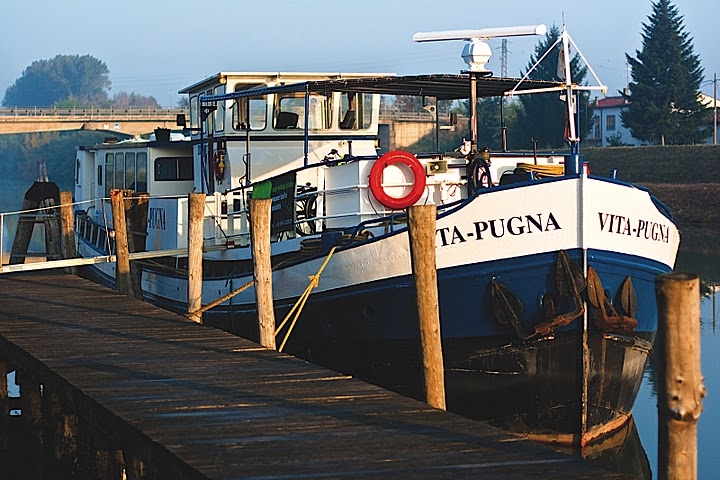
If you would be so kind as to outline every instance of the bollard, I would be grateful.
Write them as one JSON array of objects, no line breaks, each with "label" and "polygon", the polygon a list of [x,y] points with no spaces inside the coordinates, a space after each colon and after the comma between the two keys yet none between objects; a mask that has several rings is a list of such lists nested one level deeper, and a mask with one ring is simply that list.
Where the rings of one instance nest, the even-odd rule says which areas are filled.
[{"label": "bollard", "polygon": [[658,374],[658,477],[662,480],[693,480],[697,478],[697,422],[702,410],[702,402],[705,392],[700,366],[700,305],[699,276],[692,274],[673,273],[658,276],[655,283],[658,308],[658,351],[659,355]]},{"label": "bollard", "polygon": [[446,406],[444,378],[444,368],[441,339],[438,298],[435,237],[436,233],[436,205],[417,205],[408,208],[408,223],[412,268],[415,283],[420,327],[420,338],[422,346],[422,359],[425,384],[426,401],[432,407],[445,410]]},{"label": "bollard", "polygon": [[129,247],[127,237],[127,232],[124,203],[124,190],[112,189],[110,193],[112,210],[113,226],[115,237],[116,263],[116,290],[121,293],[130,296],[134,296],[133,287],[130,274]]},{"label": "bollard", "polygon": [[251,240],[254,269],[254,281],[257,307],[258,311],[259,337],[259,343],[267,348],[276,349],[274,307],[273,303],[270,231],[271,205],[273,201],[269,198],[251,198],[250,205]]},{"label": "bollard", "polygon": [[188,305],[188,318],[202,324],[202,314],[197,312],[201,310],[202,306],[202,291],[203,271],[202,267],[203,247],[203,224],[206,195],[203,193],[190,193],[188,197]]}]

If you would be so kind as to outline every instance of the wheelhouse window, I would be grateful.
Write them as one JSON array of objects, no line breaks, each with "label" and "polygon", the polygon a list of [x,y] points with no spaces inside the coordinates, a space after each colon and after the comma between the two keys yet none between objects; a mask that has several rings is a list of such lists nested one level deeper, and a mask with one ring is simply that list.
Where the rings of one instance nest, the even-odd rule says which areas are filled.
[{"label": "wheelhouse window", "polygon": [[192,157],[160,157],[155,159],[154,164],[154,181],[185,181],[193,179],[193,161]]},{"label": "wheelhouse window", "polygon": [[373,94],[341,93],[341,114],[339,127],[342,129],[365,129],[370,127],[372,120],[372,102]]},{"label": "wheelhouse window", "polygon": [[[224,131],[225,115],[225,101],[217,102],[217,108],[214,113],[215,119],[215,131],[220,132]],[[214,87],[214,95],[221,95],[225,93],[225,85],[221,86]]]},{"label": "wheelhouse window", "polygon": [[[280,94],[276,98],[274,121],[274,128],[277,130],[294,129],[304,129],[305,113],[305,94],[301,93]],[[314,130],[329,129],[332,123],[332,104],[331,97],[319,94],[312,94],[309,98],[309,108],[308,112],[309,124],[309,129]]]},{"label": "wheelhouse window", "polygon": [[[250,130],[257,131],[266,129],[267,103],[267,97],[261,98],[242,98],[236,99],[233,105],[233,121],[234,129],[238,131],[243,131],[250,127]],[[236,92],[260,86],[253,84],[238,84],[234,87]]]},{"label": "wheelhouse window", "polygon": [[197,129],[199,126],[199,120],[198,99],[198,95],[194,95],[190,97],[189,104],[190,128]]}]

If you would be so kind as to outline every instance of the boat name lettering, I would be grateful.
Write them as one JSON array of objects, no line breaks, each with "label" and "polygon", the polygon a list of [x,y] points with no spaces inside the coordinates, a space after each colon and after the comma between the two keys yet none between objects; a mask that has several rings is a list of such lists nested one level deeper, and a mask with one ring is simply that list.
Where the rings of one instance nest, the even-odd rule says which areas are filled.
[{"label": "boat name lettering", "polygon": [[664,243],[669,243],[670,230],[669,226],[648,220],[634,219],[620,215],[598,212],[601,231],[617,234],[631,236]]},{"label": "boat name lettering", "polygon": [[164,208],[154,207],[150,207],[148,213],[148,219],[147,223],[148,229],[162,230],[166,230],[166,213]]},{"label": "boat name lettering", "polygon": [[507,234],[515,236],[559,230],[562,228],[551,211],[547,214],[540,213],[506,218],[484,220],[473,222],[474,230],[463,233],[457,226],[440,228],[436,230],[441,246],[453,245],[457,243],[463,243],[474,237],[477,240],[483,240],[490,237],[501,238]]}]

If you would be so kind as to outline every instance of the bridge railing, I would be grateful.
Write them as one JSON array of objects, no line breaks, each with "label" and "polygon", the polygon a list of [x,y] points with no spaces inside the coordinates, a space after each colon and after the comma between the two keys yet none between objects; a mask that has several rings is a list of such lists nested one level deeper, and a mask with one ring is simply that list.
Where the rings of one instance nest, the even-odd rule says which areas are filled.
[{"label": "bridge railing", "polygon": [[90,106],[86,107],[72,107],[68,108],[50,107],[28,107],[0,108],[0,117],[69,117],[96,118],[123,117],[145,117],[149,118],[168,117],[174,117],[178,114],[183,114],[188,115],[188,110],[181,108],[170,108],[136,107],[118,108],[112,107],[104,108]]}]

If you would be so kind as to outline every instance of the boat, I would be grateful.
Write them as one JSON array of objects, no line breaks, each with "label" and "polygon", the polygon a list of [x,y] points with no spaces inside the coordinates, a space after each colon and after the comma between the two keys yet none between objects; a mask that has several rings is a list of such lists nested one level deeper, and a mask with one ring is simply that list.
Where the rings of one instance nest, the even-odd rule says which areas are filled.
[{"label": "boat", "polygon": [[[654,277],[672,270],[679,245],[679,232],[668,208],[643,187],[592,172],[580,153],[571,100],[581,89],[600,88],[573,84],[566,60],[564,82],[494,77],[485,67],[490,49],[483,40],[500,36],[543,34],[543,25],[416,35],[416,41],[469,40],[462,53],[468,68],[457,74],[410,75],[345,73],[220,72],[180,91],[189,98],[189,118],[178,118],[183,134],[160,129],[150,138],[77,148],[76,231],[80,256],[105,258],[115,251],[109,200],[111,188],[149,193],[146,217],[133,225],[148,226],[146,232],[134,232],[136,251],[165,252],[165,256],[138,258],[143,299],[181,314],[188,312],[187,225],[189,192],[205,192],[202,304],[225,300],[202,314],[204,323],[256,340],[259,336],[254,288],[241,289],[253,279],[248,206],[253,192],[272,198],[272,283],[278,342],[284,351],[417,398],[423,397],[416,301],[410,259],[406,207],[419,204],[436,204],[436,263],[447,403],[451,411],[484,420],[529,438],[567,444],[586,444],[627,423],[657,331]],[[494,152],[478,147],[476,99],[548,92],[561,92],[568,100],[568,151],[564,153]],[[378,117],[381,95],[420,95],[425,105],[470,99],[471,137],[454,152],[386,150]],[[98,261],[84,273],[107,286],[115,283],[115,262]],[[563,28],[562,47],[567,60],[572,41]]]}]

